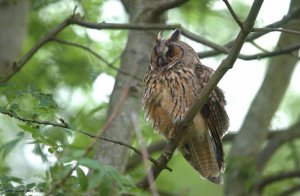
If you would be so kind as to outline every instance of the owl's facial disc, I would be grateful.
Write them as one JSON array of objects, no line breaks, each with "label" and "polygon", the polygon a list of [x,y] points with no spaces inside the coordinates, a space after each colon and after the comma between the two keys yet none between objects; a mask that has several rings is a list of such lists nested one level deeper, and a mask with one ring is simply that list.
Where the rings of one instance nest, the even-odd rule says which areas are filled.
[{"label": "owl's facial disc", "polygon": [[159,67],[161,67],[167,65],[168,62],[167,55],[166,55],[169,50],[169,47],[165,45],[162,45],[157,48],[158,59],[158,63]]}]

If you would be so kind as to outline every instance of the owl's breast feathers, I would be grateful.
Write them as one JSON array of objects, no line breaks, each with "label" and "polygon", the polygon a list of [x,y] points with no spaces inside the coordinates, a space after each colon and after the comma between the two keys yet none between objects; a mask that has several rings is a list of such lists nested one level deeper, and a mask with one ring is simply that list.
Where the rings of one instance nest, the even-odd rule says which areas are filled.
[{"label": "owl's breast feathers", "polygon": [[[214,71],[204,65],[198,64],[192,67],[182,64],[178,64],[177,66],[164,71],[154,70],[148,70],[144,78],[145,86],[143,101],[146,117],[150,119],[153,123],[154,128],[156,129],[167,137],[171,134],[169,133],[174,130],[177,122],[183,120],[186,113],[197,98],[199,94],[208,81]],[[229,120],[224,107],[226,103],[223,93],[217,86],[210,96],[207,102],[195,117],[192,124],[189,127],[188,134],[183,140],[180,148],[186,160],[204,177],[215,183],[222,183],[222,178],[220,173],[224,172],[225,166],[223,149],[221,139],[227,131],[229,124]]]}]

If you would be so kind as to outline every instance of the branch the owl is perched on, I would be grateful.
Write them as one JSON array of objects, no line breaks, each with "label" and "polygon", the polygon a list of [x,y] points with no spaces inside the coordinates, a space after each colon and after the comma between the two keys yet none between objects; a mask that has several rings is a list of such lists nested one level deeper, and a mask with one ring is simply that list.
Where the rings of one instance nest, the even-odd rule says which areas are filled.
[{"label": "branch the owl is perched on", "polygon": [[[179,40],[180,34],[180,30],[176,29],[167,40],[161,38],[161,33],[158,34],[156,42],[151,55],[150,64],[144,78],[145,87],[143,99],[143,103],[146,116],[152,121],[154,128],[168,138],[172,137],[172,135],[177,123],[183,119],[189,109],[197,99],[201,91],[207,83],[213,73],[212,69],[203,65],[200,61],[196,53],[191,46]],[[222,138],[226,133],[229,126],[229,119],[224,107],[226,103],[225,98],[221,89],[216,86],[207,102],[195,117],[192,122],[188,127],[187,134],[183,139],[179,148],[186,160],[205,178],[215,183],[219,184],[223,183],[222,173],[224,172],[225,168],[224,154],[222,144]]]}]

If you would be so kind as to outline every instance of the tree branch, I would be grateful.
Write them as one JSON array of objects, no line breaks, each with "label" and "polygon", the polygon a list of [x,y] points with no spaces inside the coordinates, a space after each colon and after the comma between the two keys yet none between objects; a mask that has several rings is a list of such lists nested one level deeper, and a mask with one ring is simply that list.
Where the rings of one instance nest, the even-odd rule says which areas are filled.
[{"label": "tree branch", "polygon": [[277,133],[277,134],[272,136],[269,140],[267,144],[260,152],[257,157],[256,162],[256,166],[259,171],[262,171],[265,166],[267,162],[272,156],[275,151],[282,145],[285,143],[298,138],[300,137],[300,121],[299,121],[293,125],[289,128],[285,130],[278,132]]},{"label": "tree branch", "polygon": [[63,44],[80,48],[90,53],[98,59],[105,63],[107,66],[127,76],[129,76],[141,82],[143,81],[142,79],[129,73],[122,70],[116,67],[111,63],[109,62],[104,58],[96,52],[88,47],[81,45],[77,43],[74,43],[69,41],[63,40],[56,38],[51,38],[50,41],[52,41]]},{"label": "tree branch", "polygon": [[[167,164],[172,157],[174,152],[178,146],[181,140],[187,132],[184,131],[193,119],[195,115],[199,112],[200,108],[204,105],[208,98],[208,97],[218,83],[228,70],[232,68],[244,43],[246,38],[253,26],[259,11],[264,0],[255,0],[251,8],[248,16],[246,20],[243,24],[245,30],[241,30],[237,37],[229,54],[222,62],[212,76],[207,84],[204,88],[200,93],[199,98],[193,105],[189,110],[181,123],[179,123],[175,130],[175,136],[168,143],[161,155],[157,160],[159,166],[153,165],[149,172],[153,173],[155,180],[160,173]],[[149,187],[147,176],[137,183],[137,186],[140,188],[145,189]]]},{"label": "tree branch", "polygon": [[295,30],[290,29],[274,28],[253,28],[253,32],[265,32],[267,33],[276,31],[279,32],[289,33],[293,34],[300,35],[300,32]]},{"label": "tree branch", "polygon": [[[98,139],[96,140],[101,140],[113,143],[126,147],[130,149],[140,156],[142,156],[142,155],[141,151],[134,147],[121,141],[110,139],[103,137],[99,136],[98,138],[97,136],[87,132],[80,130],[76,130],[72,129],[66,121],[61,118],[58,118],[58,120],[62,123],[55,123],[47,121],[42,121],[30,119],[27,119],[13,114],[9,112],[0,112],[1,113],[5,115],[9,116],[18,120],[24,122],[32,123],[42,125],[51,125],[51,126],[63,128],[72,130],[83,134],[91,138]],[[155,159],[149,156],[150,157],[145,157],[154,164],[157,164]],[[172,170],[170,167],[165,168],[171,172]]]},{"label": "tree branch", "polygon": [[171,0],[167,1],[161,1],[163,2],[159,4],[155,10],[154,10],[152,15],[156,16],[159,15],[160,15],[166,11],[170,9],[178,7],[183,4],[187,2],[189,0]]},{"label": "tree branch", "polygon": [[36,52],[53,37],[54,37],[59,33],[67,26],[69,25],[71,20],[74,18],[81,17],[77,14],[73,15],[72,15],[67,18],[62,22],[56,26],[53,30],[48,33],[37,42],[21,59],[13,64],[13,68],[11,72],[6,75],[2,78],[0,79],[0,83],[3,83],[7,81],[15,74],[21,70],[23,66],[27,63]]},{"label": "tree branch", "polygon": [[212,48],[217,51],[224,53],[228,53],[229,49],[206,39],[189,31],[179,24],[167,24],[169,25],[152,23],[138,24],[128,24],[106,23],[104,22],[100,23],[96,23],[85,21],[79,18],[73,18],[71,22],[72,24],[76,24],[83,27],[94,29],[102,30],[102,29],[133,30],[138,30],[142,31],[149,30],[173,30],[177,28],[181,30],[182,34],[183,35],[188,38],[194,41],[202,44]]},{"label": "tree branch", "polygon": [[259,59],[265,58],[277,56],[287,54],[289,54],[300,49],[300,44],[295,44],[297,45],[292,46],[277,50],[270,52],[265,52],[252,55],[245,55],[241,54],[238,56],[240,59],[247,60],[252,60],[256,59],[261,60]]},{"label": "tree branch", "polygon": [[[150,155],[149,154],[145,145],[144,139],[143,139],[141,131],[138,125],[138,118],[136,113],[131,113],[131,120],[140,146],[142,155],[142,162],[144,163],[144,167],[146,171],[146,173],[149,167],[148,162],[146,161]],[[153,185],[151,186],[150,187],[150,191],[152,194],[152,196],[158,196],[157,188],[154,182],[154,178],[152,174],[150,175],[148,175],[148,183]]]},{"label": "tree branch", "polygon": [[237,23],[242,30],[244,28],[243,25],[243,24],[236,14],[232,8],[230,4],[227,0],[223,0],[223,1],[226,5],[229,11],[234,19]]},{"label": "tree branch", "polygon": [[296,185],[291,187],[292,188],[287,189],[284,191],[278,194],[280,196],[284,196],[291,195],[291,194],[296,192],[299,191],[300,191],[300,184]]},{"label": "tree branch", "polygon": [[[290,136],[290,138],[297,139],[300,137],[300,132],[296,132],[294,129],[295,125],[293,125],[293,126],[287,129],[277,130],[269,130],[268,133],[267,139],[270,140],[277,138],[281,138],[281,136],[286,134]],[[160,152],[166,147],[167,143],[166,141],[162,140],[161,140],[154,143],[153,143],[147,147],[147,152],[149,152],[149,154],[154,154],[152,153]],[[128,171],[134,169],[141,161],[141,156],[135,154],[128,160],[130,160],[126,167],[127,172]],[[237,133],[229,131],[229,133],[225,135],[222,139],[223,142],[225,142],[229,143],[233,141],[237,135]],[[267,152],[263,155],[260,156],[264,158],[268,155],[271,155],[272,153]],[[291,130],[292,128],[295,132],[293,133],[285,133],[293,130]],[[284,141],[287,142],[291,140],[287,139]],[[262,163],[257,163],[257,165],[260,165]],[[287,136],[282,136],[285,137]]]},{"label": "tree branch", "polygon": [[[277,28],[282,27],[282,26],[298,16],[300,13],[300,7],[296,7],[295,9],[286,15],[280,20],[268,25],[262,28]],[[262,32],[258,32],[252,33],[247,37],[246,41],[252,41],[270,32],[271,31],[266,31]],[[214,56],[219,54],[223,52],[217,51],[207,51],[205,52],[199,52],[198,54],[199,58],[204,58]],[[234,42],[234,40],[231,41],[224,45],[225,48],[231,48]]]},{"label": "tree branch", "polygon": [[[229,42],[224,46],[222,46],[206,39],[189,31],[180,25],[178,24],[171,24],[167,25],[161,24],[126,24],[106,23],[104,22],[100,23],[96,23],[83,20],[79,14],[73,14],[65,19],[64,21],[59,24],[51,31],[41,38],[21,59],[13,64],[13,68],[11,72],[7,73],[4,77],[0,78],[0,83],[4,83],[9,80],[12,76],[20,71],[23,67],[41,47],[50,41],[56,41],[65,44],[62,40],[59,41],[54,37],[58,34],[65,28],[71,24],[75,24],[83,27],[100,30],[104,29],[127,30],[172,30],[177,28],[181,29],[183,35],[192,40],[212,48],[215,50],[204,52],[198,53],[199,57],[202,58],[213,56],[221,53],[228,54],[230,50],[229,48],[233,46],[233,41]],[[299,32],[293,30],[289,30],[275,29],[289,21],[295,17],[300,13],[300,8],[297,8],[292,12],[281,20],[277,22],[270,24],[263,28],[255,28],[254,30],[259,32],[254,33],[249,36],[245,41],[251,41],[263,35],[272,31],[280,31],[284,32],[289,33],[299,34]],[[241,55],[237,58],[248,60],[256,59],[260,56],[252,56]],[[183,3],[187,0],[178,0],[180,1],[175,1],[169,4],[169,6],[174,3],[179,2]],[[72,43],[74,44],[68,44],[74,46],[78,44]],[[91,52],[86,47],[87,51]],[[121,72],[125,75],[127,73]],[[83,49],[85,47],[80,47]]]},{"label": "tree branch", "polygon": [[276,174],[266,177],[260,181],[257,185],[257,189],[258,193],[261,193],[264,188],[268,185],[272,183],[276,182],[290,178],[300,177],[300,170],[292,170],[294,171],[290,171]]}]

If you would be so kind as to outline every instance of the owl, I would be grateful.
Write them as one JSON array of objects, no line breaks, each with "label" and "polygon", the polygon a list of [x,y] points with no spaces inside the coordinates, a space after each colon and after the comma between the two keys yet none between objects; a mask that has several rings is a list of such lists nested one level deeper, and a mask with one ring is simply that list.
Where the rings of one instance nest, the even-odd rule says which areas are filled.
[{"label": "owl", "polygon": [[[142,101],[144,108],[146,118],[152,121],[154,129],[165,136],[168,139],[174,137],[176,125],[183,120],[187,112],[196,100],[213,73],[212,69],[202,64],[193,48],[184,42],[180,41],[181,31],[177,29],[166,39],[162,39],[161,33],[157,34],[156,42],[150,58],[150,63],[144,78],[145,89]],[[224,107],[226,103],[224,95],[222,91],[219,87],[215,87],[205,104],[195,117],[188,127],[186,136],[181,140],[179,148],[184,157],[201,176],[216,184],[223,184],[223,179],[222,174],[225,170],[224,154],[222,144],[222,138],[226,133],[229,126],[229,119]]]}]

